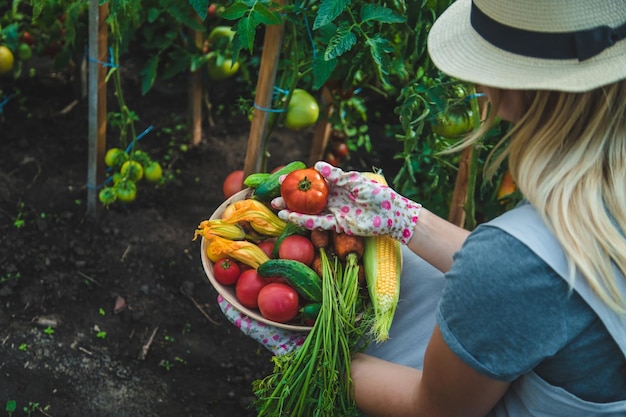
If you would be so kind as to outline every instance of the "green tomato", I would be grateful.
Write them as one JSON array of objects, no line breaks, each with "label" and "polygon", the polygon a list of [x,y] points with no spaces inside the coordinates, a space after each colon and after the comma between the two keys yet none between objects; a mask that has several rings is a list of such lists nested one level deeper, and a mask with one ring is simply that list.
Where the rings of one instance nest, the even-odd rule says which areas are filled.
[{"label": "green tomato", "polygon": [[29,60],[32,56],[32,51],[30,46],[29,45],[25,43],[21,43],[20,45],[19,43],[17,54],[19,59],[23,61]]},{"label": "green tomato", "polygon": [[128,154],[123,150],[119,148],[111,148],[106,152],[105,157],[105,164],[110,167],[116,167],[120,166],[129,159]]},{"label": "green tomato", "polygon": [[107,187],[100,190],[100,191],[98,195],[100,202],[106,207],[111,204],[115,202],[117,199],[117,194],[113,187]]},{"label": "green tomato", "polygon": [[135,200],[137,190],[136,185],[133,181],[127,180],[122,180],[114,187],[118,201],[125,203],[129,203]]},{"label": "green tomato", "polygon": [[122,175],[118,172],[115,172],[112,176],[112,180],[114,185],[118,183],[123,179]]},{"label": "green tomato", "polygon": [[209,58],[207,62],[207,67],[208,75],[209,79],[216,81],[227,79],[233,76],[238,72],[240,65],[238,61],[233,62],[231,58],[225,58],[214,54],[214,55]]},{"label": "green tomato", "polygon": [[301,89],[295,89],[292,94],[291,100],[288,106],[285,122],[285,126],[290,129],[297,130],[303,129],[315,124],[319,116],[319,106],[315,98],[305,90]]},{"label": "green tomato", "polygon": [[148,165],[151,161],[150,156],[145,152],[141,150],[137,150],[132,153],[132,159],[140,163],[144,167]]},{"label": "green tomato", "polygon": [[155,182],[159,181],[162,177],[162,169],[161,165],[157,162],[150,162],[144,169],[144,176],[147,181],[151,182]]},{"label": "green tomato", "polygon": [[232,30],[232,28],[228,26],[216,26],[211,30],[207,39],[211,42],[215,41],[220,38],[227,38],[231,42],[234,37],[237,31]]},{"label": "green tomato", "polygon": [[138,162],[134,160],[130,160],[123,163],[121,167],[120,172],[123,178],[127,179],[134,182],[142,179],[144,174],[142,165]]},{"label": "green tomato", "polygon": [[431,124],[432,130],[436,134],[446,138],[456,138],[472,131],[473,127],[473,113],[469,107],[466,106],[450,107],[447,112],[438,116]]}]

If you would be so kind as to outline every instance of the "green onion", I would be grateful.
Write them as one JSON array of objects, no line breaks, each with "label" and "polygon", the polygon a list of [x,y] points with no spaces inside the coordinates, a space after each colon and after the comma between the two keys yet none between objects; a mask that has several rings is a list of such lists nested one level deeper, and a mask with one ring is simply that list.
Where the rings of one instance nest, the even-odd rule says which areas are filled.
[{"label": "green onion", "polygon": [[308,417],[361,416],[352,397],[352,382],[350,378],[350,363],[353,354],[364,349],[369,344],[367,319],[357,320],[357,314],[363,311],[366,315],[371,313],[370,309],[366,310],[364,300],[359,291],[358,278],[358,262],[355,255],[349,255],[344,266],[337,258],[329,259],[324,249],[320,249],[322,264],[322,285],[323,297],[320,312],[309,334],[300,348],[285,355],[272,357],[274,368],[272,374],[262,379],[253,382],[253,389],[257,398],[255,402],[259,417],[274,417],[289,416]]}]

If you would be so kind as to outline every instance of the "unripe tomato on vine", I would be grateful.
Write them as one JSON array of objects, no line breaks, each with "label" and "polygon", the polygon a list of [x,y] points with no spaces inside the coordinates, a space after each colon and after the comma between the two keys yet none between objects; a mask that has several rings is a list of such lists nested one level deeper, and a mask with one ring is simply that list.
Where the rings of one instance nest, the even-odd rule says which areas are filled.
[{"label": "unripe tomato on vine", "polygon": [[316,99],[304,89],[294,89],[287,110],[285,122],[285,127],[295,130],[300,130],[311,126],[317,122],[319,115],[319,106]]},{"label": "unripe tomato on vine", "polygon": [[447,138],[456,138],[472,131],[474,122],[473,121],[473,113],[469,106],[462,105],[450,107],[445,113],[438,115],[436,119],[431,123],[432,131],[441,136]]},{"label": "unripe tomato on vine", "polygon": [[135,200],[136,196],[137,190],[136,184],[132,181],[128,180],[122,180],[116,184],[114,188],[116,193],[117,200],[123,203],[129,203]]}]

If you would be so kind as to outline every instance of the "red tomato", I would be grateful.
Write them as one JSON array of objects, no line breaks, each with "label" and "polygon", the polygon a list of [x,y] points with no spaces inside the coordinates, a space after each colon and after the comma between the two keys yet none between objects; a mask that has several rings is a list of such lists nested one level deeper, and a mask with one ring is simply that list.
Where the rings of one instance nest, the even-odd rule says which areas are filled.
[{"label": "red tomato", "polygon": [[297,292],[290,285],[279,283],[270,283],[263,287],[258,294],[258,306],[261,313],[264,317],[275,322],[284,323],[288,322],[294,318],[299,312],[299,297]]},{"label": "red tomato", "polygon": [[335,156],[339,159],[345,159],[349,154],[349,149],[346,143],[344,142],[334,142],[332,146],[332,151]]},{"label": "red tomato", "polygon": [[318,214],[325,208],[328,198],[328,184],[322,175],[316,170],[312,168],[304,168],[306,169],[295,170],[287,175],[281,185],[280,190],[281,194],[288,209],[301,213],[308,214]]},{"label": "red tomato", "polygon": [[234,259],[230,258],[225,258],[218,261],[214,264],[213,270],[213,274],[216,280],[220,283],[224,285],[231,285],[236,283],[239,276],[241,272],[238,263]]},{"label": "red tomato", "polygon": [[260,242],[257,246],[263,250],[268,256],[269,258],[273,258],[272,253],[275,245],[275,241],[262,241],[264,242]]},{"label": "red tomato", "polygon": [[327,152],[324,158],[324,162],[325,161],[332,165],[336,167],[338,167],[340,166],[340,162],[335,154],[331,152]]},{"label": "red tomato", "polygon": [[257,308],[258,304],[257,300],[260,290],[266,285],[266,281],[261,277],[260,277],[255,269],[250,269],[241,273],[235,285],[235,293],[238,300],[242,305],[248,308]]},{"label": "red tomato", "polygon": [[278,249],[279,259],[287,259],[296,260],[308,265],[312,264],[315,253],[314,246],[310,239],[300,235],[292,235],[285,238],[280,245]]},{"label": "red tomato", "polygon": [[243,186],[244,174],[244,170],[237,170],[230,173],[226,178],[223,183],[223,194],[226,199],[230,197],[236,193],[242,190]]}]

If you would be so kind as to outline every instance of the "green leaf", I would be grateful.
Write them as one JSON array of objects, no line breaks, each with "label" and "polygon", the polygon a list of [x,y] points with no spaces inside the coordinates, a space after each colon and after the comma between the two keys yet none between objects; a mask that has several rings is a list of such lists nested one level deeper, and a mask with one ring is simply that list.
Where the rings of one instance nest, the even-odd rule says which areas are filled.
[{"label": "green leaf", "polygon": [[186,72],[190,67],[191,55],[183,50],[172,50],[168,55],[166,60],[165,60],[168,64],[162,72],[160,78],[164,80],[171,78],[176,75],[182,73]]},{"label": "green leaf", "polygon": [[331,39],[324,54],[324,59],[328,61],[343,55],[345,52],[350,50],[356,43],[356,35],[351,30],[351,26],[342,23],[337,30],[336,34]]},{"label": "green leaf", "polygon": [[375,36],[367,40],[366,43],[369,46],[370,54],[375,64],[380,78],[383,83],[388,84],[388,79],[390,59],[388,54],[393,51],[393,46],[384,38],[380,34],[376,34]]},{"label": "green leaf", "polygon": [[406,21],[406,18],[397,14],[391,9],[381,6],[374,4],[366,4],[361,10],[361,20],[364,22],[371,21],[373,20],[382,23],[402,23]]},{"label": "green leaf", "polygon": [[280,14],[276,11],[272,12],[268,7],[260,3],[256,3],[253,9],[252,15],[253,15],[256,22],[267,25],[274,25],[281,24],[282,20]]},{"label": "green leaf", "polygon": [[344,11],[350,4],[352,0],[322,0],[316,17],[313,26],[313,30],[315,30],[330,23]]},{"label": "green leaf", "polygon": [[147,16],[147,21],[150,23],[154,23],[158,18],[160,14],[160,10],[157,8],[151,7],[148,9]]},{"label": "green leaf", "polygon": [[157,74],[157,69],[159,61],[159,55],[154,55],[148,59],[146,64],[140,72],[142,79],[142,94],[146,94],[152,87],[155,81]]},{"label": "green leaf", "polygon": [[257,23],[253,17],[254,16],[248,16],[240,19],[236,25],[236,30],[239,41],[242,48],[248,49],[250,53],[252,53],[254,45],[256,30]]},{"label": "green leaf", "polygon": [[313,89],[317,90],[323,86],[330,77],[335,69],[337,65],[337,59],[326,60],[318,56],[313,63]]},{"label": "green leaf", "polygon": [[208,11],[209,4],[209,0],[189,0],[189,3],[193,8],[202,20],[206,19]]},{"label": "green leaf", "polygon": [[191,56],[190,69],[191,72],[194,72],[201,68],[209,60],[210,54],[204,54],[202,55],[193,55]]},{"label": "green leaf", "polygon": [[242,3],[234,3],[223,11],[220,15],[221,18],[228,20],[238,20],[245,16],[248,12],[250,10],[249,7]]},{"label": "green leaf", "polygon": [[232,61],[235,62],[238,60],[240,51],[242,47],[241,42],[239,36],[235,35],[235,36],[231,42]]}]

